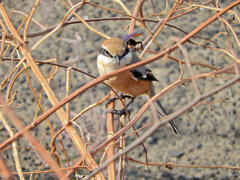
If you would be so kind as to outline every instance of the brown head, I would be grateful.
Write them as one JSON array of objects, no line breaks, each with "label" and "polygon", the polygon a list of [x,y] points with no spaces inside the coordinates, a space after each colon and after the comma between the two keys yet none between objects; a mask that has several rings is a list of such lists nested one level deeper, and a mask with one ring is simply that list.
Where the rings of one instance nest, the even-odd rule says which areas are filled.
[{"label": "brown head", "polygon": [[128,50],[127,44],[123,39],[117,38],[112,38],[105,40],[102,44],[102,48],[100,50],[100,54],[101,54],[107,57],[111,58],[115,58],[118,64],[120,65],[120,61],[129,53],[129,48]]},{"label": "brown head", "polygon": [[113,57],[120,56],[122,56],[125,51],[127,46],[126,42],[122,39],[118,38],[112,38],[105,40],[102,44],[102,48],[106,49]]}]

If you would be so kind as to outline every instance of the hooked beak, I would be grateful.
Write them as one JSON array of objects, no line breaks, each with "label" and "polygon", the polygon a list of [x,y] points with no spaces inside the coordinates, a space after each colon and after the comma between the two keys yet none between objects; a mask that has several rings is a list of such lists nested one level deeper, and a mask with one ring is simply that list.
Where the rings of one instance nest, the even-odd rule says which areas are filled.
[{"label": "hooked beak", "polygon": [[118,56],[116,56],[116,59],[120,67],[120,57]]}]

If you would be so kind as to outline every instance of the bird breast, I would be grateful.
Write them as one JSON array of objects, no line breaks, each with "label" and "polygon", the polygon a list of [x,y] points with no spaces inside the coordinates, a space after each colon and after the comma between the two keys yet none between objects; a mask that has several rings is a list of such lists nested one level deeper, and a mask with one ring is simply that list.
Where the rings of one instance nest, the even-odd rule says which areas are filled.
[{"label": "bird breast", "polygon": [[97,62],[99,73],[102,75],[109,73],[118,69],[126,66],[131,63],[132,56],[131,53],[128,53],[128,54],[120,59],[120,64],[118,64],[117,60],[115,58],[107,57],[101,54],[98,55]]}]

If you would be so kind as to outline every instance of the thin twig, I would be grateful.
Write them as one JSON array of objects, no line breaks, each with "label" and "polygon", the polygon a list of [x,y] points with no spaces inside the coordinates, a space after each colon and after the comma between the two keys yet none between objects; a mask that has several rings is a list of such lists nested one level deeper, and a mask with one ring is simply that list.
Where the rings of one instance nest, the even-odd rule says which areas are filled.
[{"label": "thin twig", "polygon": [[27,33],[30,23],[35,12],[40,2],[40,0],[36,0],[34,7],[33,7],[31,12],[29,16],[28,17],[27,23],[26,23],[24,31],[23,39],[26,43],[27,39]]},{"label": "thin twig", "polygon": [[[178,164],[170,162],[166,163],[153,163],[149,162],[148,165],[153,166],[165,166],[166,168],[173,169],[174,167],[191,168],[203,168],[220,169],[227,169],[236,170],[240,170],[240,167],[230,166],[224,166],[208,165],[192,165]],[[140,164],[144,164],[146,163],[132,158],[126,155],[125,155],[127,159],[135,162]]]}]

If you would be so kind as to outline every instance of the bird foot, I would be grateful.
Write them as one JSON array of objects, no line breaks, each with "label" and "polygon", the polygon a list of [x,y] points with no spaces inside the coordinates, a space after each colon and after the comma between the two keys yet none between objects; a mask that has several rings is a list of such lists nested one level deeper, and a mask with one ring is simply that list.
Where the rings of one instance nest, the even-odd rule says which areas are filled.
[{"label": "bird foot", "polygon": [[127,109],[128,112],[128,114],[124,108],[123,109],[117,110],[116,109],[109,111],[106,112],[108,113],[115,114],[120,116],[124,115],[125,116],[129,114],[130,116],[131,110]]},{"label": "bird foot", "polygon": [[[106,106],[112,102],[119,99],[117,96],[112,98],[111,98],[107,100]],[[122,99],[124,99],[128,98],[132,100],[133,98],[133,97],[129,95],[125,95],[121,94],[118,96]]]}]

